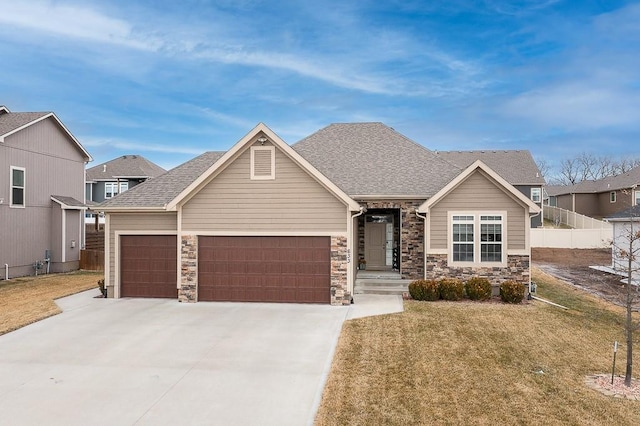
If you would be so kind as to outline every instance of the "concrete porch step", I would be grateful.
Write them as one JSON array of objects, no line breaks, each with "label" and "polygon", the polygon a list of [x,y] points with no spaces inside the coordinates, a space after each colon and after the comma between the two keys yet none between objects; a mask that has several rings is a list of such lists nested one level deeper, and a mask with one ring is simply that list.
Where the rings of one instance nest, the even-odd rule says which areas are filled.
[{"label": "concrete porch step", "polygon": [[391,295],[401,295],[404,293],[408,292],[407,286],[389,286],[379,285],[377,286],[356,286],[354,289],[354,294],[368,294]]}]

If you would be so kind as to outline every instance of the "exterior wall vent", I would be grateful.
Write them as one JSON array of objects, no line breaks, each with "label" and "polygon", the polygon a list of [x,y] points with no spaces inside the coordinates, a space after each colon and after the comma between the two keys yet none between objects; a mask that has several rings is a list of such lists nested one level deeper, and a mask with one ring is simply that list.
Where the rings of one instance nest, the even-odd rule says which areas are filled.
[{"label": "exterior wall vent", "polygon": [[251,149],[251,180],[271,180],[275,179],[275,146],[253,146]]}]

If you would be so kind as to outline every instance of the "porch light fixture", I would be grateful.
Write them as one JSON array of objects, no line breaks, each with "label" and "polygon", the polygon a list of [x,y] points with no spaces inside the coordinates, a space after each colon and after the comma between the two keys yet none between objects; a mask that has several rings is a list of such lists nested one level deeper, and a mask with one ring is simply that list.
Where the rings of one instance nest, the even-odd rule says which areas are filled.
[{"label": "porch light fixture", "polygon": [[256,140],[262,145],[265,145],[263,144],[269,140],[265,137],[261,137]]}]

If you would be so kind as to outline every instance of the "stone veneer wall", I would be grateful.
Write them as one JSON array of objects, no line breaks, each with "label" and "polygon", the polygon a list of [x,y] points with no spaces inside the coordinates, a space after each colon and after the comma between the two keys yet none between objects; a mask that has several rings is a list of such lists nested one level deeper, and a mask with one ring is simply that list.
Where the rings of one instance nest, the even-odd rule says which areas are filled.
[{"label": "stone veneer wall", "polygon": [[347,286],[347,270],[348,266],[347,259],[347,238],[343,236],[331,237],[331,283],[330,285],[331,305],[349,305],[351,302],[351,295],[348,291]]},{"label": "stone veneer wall", "polygon": [[401,227],[400,234],[400,271],[403,279],[421,279],[424,275],[424,220],[416,216],[415,212],[424,200],[398,200],[396,201],[363,201],[360,203],[365,205],[367,209],[400,209],[400,215]]},{"label": "stone veneer wall", "polygon": [[428,254],[426,262],[426,279],[437,279],[445,277],[451,277],[460,279],[464,281],[474,276],[484,277],[491,281],[494,291],[494,295],[496,295],[496,289],[503,281],[512,280],[527,285],[530,283],[530,257],[527,255],[509,255],[507,261],[507,267],[460,267],[448,266],[447,258],[447,254]]},{"label": "stone veneer wall", "polygon": [[198,237],[195,235],[183,235],[181,239],[181,264],[180,287],[178,291],[178,300],[181,302],[196,302],[197,296],[197,269],[198,247]]}]

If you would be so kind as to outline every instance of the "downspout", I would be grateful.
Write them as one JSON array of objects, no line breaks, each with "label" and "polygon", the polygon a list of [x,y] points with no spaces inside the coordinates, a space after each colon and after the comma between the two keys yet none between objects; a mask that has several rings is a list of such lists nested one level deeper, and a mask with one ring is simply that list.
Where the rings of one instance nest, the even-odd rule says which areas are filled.
[{"label": "downspout", "polygon": [[5,281],[8,281],[9,277],[9,266],[6,262],[5,264]]},{"label": "downspout", "polygon": [[423,267],[424,271],[423,274],[423,278],[426,278],[426,267],[427,245],[427,227],[426,222],[427,218],[425,214],[425,216],[421,216],[418,211],[418,209],[415,209],[415,213],[417,217],[423,219],[424,223],[423,242],[424,247],[423,262]]},{"label": "downspout", "polygon": [[350,252],[350,264],[348,264],[348,284],[350,284],[351,302],[353,304],[353,293],[355,285],[353,262],[354,262],[354,245],[353,224],[355,218],[362,215],[365,211],[364,207],[360,206],[360,210],[356,214],[350,215],[350,219],[348,225],[348,237],[350,242],[351,242],[349,250]]}]

